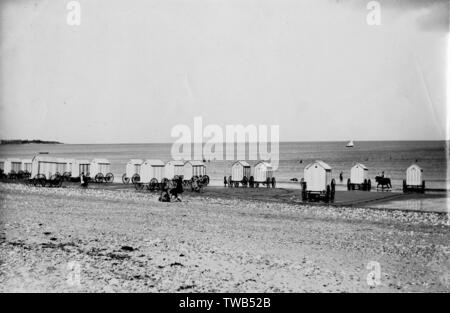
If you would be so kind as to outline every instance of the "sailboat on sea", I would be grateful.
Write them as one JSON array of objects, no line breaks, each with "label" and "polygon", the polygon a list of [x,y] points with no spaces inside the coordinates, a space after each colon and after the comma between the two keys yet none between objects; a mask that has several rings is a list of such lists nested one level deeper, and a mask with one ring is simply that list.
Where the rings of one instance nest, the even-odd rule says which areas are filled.
[{"label": "sailboat on sea", "polygon": [[353,140],[351,140],[347,143],[346,147],[349,148],[354,147],[354,145]]}]

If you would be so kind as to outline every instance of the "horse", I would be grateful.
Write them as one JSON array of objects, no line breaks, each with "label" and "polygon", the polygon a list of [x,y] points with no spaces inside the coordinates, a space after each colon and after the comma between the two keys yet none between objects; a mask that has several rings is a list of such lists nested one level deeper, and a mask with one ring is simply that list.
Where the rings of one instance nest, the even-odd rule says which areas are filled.
[{"label": "horse", "polygon": [[392,188],[391,182],[390,178],[385,177],[381,176],[377,176],[376,175],[375,180],[377,183],[377,189],[381,184],[382,189],[386,188],[385,187],[385,186],[390,189],[391,188]]}]

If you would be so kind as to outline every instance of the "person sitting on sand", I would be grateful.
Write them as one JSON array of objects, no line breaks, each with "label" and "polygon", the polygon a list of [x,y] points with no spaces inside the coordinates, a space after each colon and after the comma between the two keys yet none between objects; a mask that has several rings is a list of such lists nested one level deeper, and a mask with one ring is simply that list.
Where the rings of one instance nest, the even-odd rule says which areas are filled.
[{"label": "person sitting on sand", "polygon": [[158,197],[158,201],[163,202],[170,202],[169,188],[168,183],[165,183],[161,184],[161,193],[159,199]]},{"label": "person sitting on sand", "polygon": [[177,201],[181,202],[181,200],[179,196],[179,194],[181,194],[184,192],[182,184],[182,180],[180,176],[176,181],[175,180],[176,185],[174,188],[170,189],[170,195],[176,199]]},{"label": "person sitting on sand", "polygon": [[170,196],[167,189],[162,189],[160,197],[157,199],[161,202],[170,202]]}]

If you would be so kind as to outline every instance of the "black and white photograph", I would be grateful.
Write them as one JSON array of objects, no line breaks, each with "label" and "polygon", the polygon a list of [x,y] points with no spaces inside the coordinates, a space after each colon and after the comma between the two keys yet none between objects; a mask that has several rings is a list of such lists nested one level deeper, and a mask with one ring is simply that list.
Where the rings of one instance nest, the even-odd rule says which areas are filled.
[{"label": "black and white photograph", "polygon": [[[127,293],[176,294],[170,308],[209,311],[221,309],[277,309],[275,294],[322,293],[450,293],[450,171],[448,166],[450,141],[449,76],[449,0],[0,0],[0,293]],[[227,294],[214,301],[205,296]]]}]

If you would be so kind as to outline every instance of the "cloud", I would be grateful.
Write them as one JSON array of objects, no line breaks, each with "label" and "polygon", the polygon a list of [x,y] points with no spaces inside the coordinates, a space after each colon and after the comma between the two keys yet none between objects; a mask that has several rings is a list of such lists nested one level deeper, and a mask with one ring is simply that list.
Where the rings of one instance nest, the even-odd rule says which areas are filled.
[{"label": "cloud", "polygon": [[416,9],[416,20],[420,29],[427,31],[449,32],[449,2],[445,1],[446,2],[437,2],[427,7],[426,6]]}]

